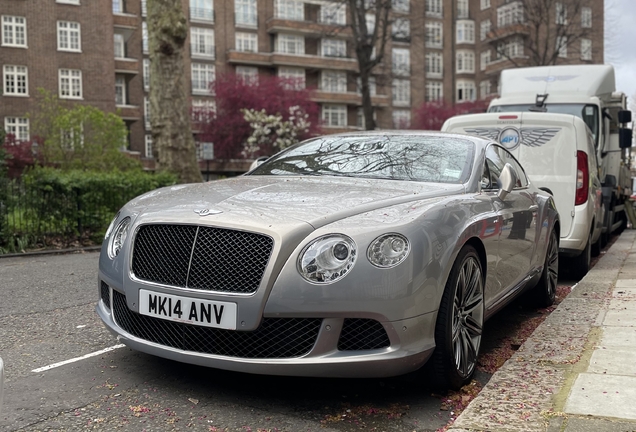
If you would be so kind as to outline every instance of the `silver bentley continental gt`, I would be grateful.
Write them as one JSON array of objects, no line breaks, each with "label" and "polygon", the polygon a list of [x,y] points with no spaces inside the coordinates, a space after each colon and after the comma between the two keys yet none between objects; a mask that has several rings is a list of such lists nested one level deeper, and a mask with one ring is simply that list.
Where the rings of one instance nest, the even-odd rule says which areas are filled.
[{"label": "silver bentley continental gt", "polygon": [[467,382],[475,370],[485,320],[525,289],[532,289],[536,300],[546,306],[554,302],[558,270],[559,219],[552,197],[534,186],[514,157],[498,144],[478,137],[430,132],[375,132],[323,136],[309,140],[280,152],[241,177],[206,183],[166,187],[135,198],[123,207],[109,227],[100,253],[97,312],[107,327],[123,343],[136,350],[186,363],[259,374],[340,377],[382,377],[404,374],[422,367],[429,359],[435,386],[457,388]]}]

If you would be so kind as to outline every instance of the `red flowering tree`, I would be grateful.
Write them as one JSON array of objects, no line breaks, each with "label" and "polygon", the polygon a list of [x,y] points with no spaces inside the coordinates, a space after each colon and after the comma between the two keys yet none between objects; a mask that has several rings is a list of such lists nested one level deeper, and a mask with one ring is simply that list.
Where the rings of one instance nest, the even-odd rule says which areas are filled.
[{"label": "red flowering tree", "polygon": [[[282,120],[287,121],[290,115],[290,108],[297,107],[307,114],[309,125],[306,132],[296,138],[301,140],[320,134],[319,119],[319,106],[310,100],[311,94],[310,90],[304,89],[297,89],[294,82],[276,77],[259,76],[257,81],[244,79],[234,74],[224,74],[217,77],[213,85],[216,102],[216,115],[200,117],[200,139],[205,142],[213,142],[215,157],[221,159],[243,158],[245,144],[254,130],[245,119],[243,109],[259,111],[263,110],[268,114],[282,116]],[[261,146],[259,153],[253,156],[273,154],[274,150],[265,146]]]},{"label": "red flowering tree", "polygon": [[470,101],[456,104],[454,106],[441,101],[426,102],[416,109],[412,124],[412,129],[433,130],[440,130],[444,122],[449,118],[457,115],[486,112],[490,100],[485,100]]},{"label": "red flowering tree", "polygon": [[23,172],[25,168],[35,165],[37,161],[37,157],[38,139],[35,137],[33,141],[27,140],[19,140],[12,134],[7,134],[4,141],[1,146],[5,159],[7,171],[10,178],[15,178],[20,176]]}]

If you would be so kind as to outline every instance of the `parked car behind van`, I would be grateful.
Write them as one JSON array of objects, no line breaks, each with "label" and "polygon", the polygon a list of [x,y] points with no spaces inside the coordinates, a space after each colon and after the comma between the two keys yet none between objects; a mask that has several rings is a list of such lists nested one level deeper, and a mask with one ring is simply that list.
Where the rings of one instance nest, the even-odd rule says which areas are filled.
[{"label": "parked car behind van", "polygon": [[507,112],[500,113],[475,114],[452,117],[443,124],[442,131],[475,135],[488,138],[500,143],[518,159],[525,169],[530,181],[540,188],[551,193],[554,197],[561,221],[559,250],[561,255],[572,259],[571,267],[577,277],[582,277],[588,272],[592,255],[600,254],[602,225],[604,216],[601,204],[601,185],[593,137],[588,127],[582,119],[573,115],[532,112]]}]

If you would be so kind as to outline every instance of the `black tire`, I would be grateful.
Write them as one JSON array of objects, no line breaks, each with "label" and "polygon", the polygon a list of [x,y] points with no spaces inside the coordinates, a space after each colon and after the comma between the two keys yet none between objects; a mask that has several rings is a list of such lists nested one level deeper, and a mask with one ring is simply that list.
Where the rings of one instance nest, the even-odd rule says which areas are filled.
[{"label": "black tire", "polygon": [[484,321],[484,278],[479,257],[475,249],[471,246],[464,246],[460,252],[453,266],[447,281],[438,313],[435,331],[435,337],[436,347],[431,359],[434,387],[439,390],[453,389],[457,390],[470,381],[476,367]]},{"label": "black tire", "polygon": [[559,261],[558,238],[555,230],[552,230],[549,237],[543,271],[539,281],[534,289],[538,307],[547,307],[553,305],[555,300],[559,269]]},{"label": "black tire", "polygon": [[571,264],[572,272],[572,276],[579,280],[583,278],[588,272],[590,268],[591,262],[591,245],[592,237],[590,233],[585,248],[580,255],[573,258]]},{"label": "black tire", "polygon": [[600,234],[596,242],[592,244],[591,249],[591,255],[592,257],[596,257],[600,255],[603,246],[602,243],[602,233]]}]

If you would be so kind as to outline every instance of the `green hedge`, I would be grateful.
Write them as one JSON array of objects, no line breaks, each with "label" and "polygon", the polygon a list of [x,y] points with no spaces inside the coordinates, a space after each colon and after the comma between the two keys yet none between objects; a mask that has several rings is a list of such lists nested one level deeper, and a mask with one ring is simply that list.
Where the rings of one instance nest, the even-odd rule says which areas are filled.
[{"label": "green hedge", "polygon": [[94,172],[77,170],[69,171],[38,167],[26,172],[19,182],[12,182],[7,189],[4,211],[5,226],[0,241],[0,248],[10,251],[15,250],[18,239],[29,238],[28,243],[37,243],[41,246],[45,246],[52,241],[65,244],[83,240],[98,242],[117,211],[129,200],[151,190],[176,183],[176,177],[166,173],[150,173],[139,170],[131,171]]}]

